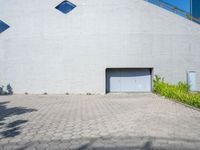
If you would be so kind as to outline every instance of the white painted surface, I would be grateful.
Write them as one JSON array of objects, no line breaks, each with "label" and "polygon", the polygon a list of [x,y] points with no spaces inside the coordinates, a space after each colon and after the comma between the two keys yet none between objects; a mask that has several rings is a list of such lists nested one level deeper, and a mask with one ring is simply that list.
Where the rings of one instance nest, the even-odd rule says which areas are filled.
[{"label": "white painted surface", "polygon": [[105,76],[107,76],[106,87],[107,85],[106,89],[107,87],[107,92],[121,92],[121,72],[117,69],[113,70],[111,70],[107,71],[107,75]]},{"label": "white painted surface", "polygon": [[200,26],[192,22],[156,6],[140,0],[69,0],[78,6],[66,16],[54,8],[62,1],[60,0],[0,0],[0,18],[11,26],[9,29],[0,35],[0,83],[5,85],[9,82],[12,86],[15,93],[65,93],[105,93],[105,68],[154,68],[154,74],[162,75],[169,83],[176,83],[179,81],[186,81],[186,70],[192,70],[196,71],[197,78],[197,89],[200,90],[200,50]]},{"label": "white painted surface", "polygon": [[112,69],[107,71],[107,92],[151,92],[151,76],[150,69]]},{"label": "white painted surface", "polygon": [[190,91],[197,91],[196,86],[196,72],[194,71],[188,71],[187,76],[187,81],[190,87]]}]

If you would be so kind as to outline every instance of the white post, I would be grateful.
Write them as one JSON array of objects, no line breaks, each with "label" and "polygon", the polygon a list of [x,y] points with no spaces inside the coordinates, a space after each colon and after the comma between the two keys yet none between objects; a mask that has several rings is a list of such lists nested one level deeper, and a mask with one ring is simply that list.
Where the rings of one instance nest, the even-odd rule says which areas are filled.
[{"label": "white post", "polygon": [[188,71],[187,74],[187,82],[190,87],[190,91],[193,92],[197,91],[196,88],[196,72],[194,71]]}]

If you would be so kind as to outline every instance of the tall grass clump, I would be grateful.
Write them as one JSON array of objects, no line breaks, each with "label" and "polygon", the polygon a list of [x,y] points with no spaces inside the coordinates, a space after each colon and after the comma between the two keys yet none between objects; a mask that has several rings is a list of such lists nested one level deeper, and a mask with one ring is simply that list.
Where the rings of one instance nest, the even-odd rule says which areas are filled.
[{"label": "tall grass clump", "polygon": [[160,95],[163,96],[164,96],[173,100],[179,101],[186,104],[199,108],[200,108],[200,94],[198,93],[190,93],[189,90],[189,85],[183,82],[180,82],[176,85],[172,85],[164,81],[164,79],[156,75],[153,81],[153,88],[155,93]]}]

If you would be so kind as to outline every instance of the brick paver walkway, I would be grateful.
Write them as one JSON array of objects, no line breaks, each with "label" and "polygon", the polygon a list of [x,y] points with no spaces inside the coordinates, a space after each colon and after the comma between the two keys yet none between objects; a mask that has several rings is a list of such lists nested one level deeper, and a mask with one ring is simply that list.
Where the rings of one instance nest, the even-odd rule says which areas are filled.
[{"label": "brick paver walkway", "polygon": [[21,150],[28,149],[64,149],[68,150],[73,149],[83,150],[92,149],[102,149],[109,150],[113,149],[126,150],[128,149],[133,150],[161,150],[165,149],[178,150],[200,150],[200,111],[195,110],[174,102],[162,98],[152,94],[127,94],[121,95],[118,94],[114,95],[104,95],[106,96],[96,95],[87,96],[81,95],[45,95],[22,95],[6,96],[0,97],[0,149],[17,149]]}]

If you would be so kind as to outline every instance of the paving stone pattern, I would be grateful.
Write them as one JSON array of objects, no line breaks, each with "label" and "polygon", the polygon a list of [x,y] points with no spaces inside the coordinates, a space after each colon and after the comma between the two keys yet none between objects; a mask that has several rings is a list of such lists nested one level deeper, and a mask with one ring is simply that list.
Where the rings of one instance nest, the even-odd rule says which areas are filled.
[{"label": "paving stone pattern", "polygon": [[53,149],[64,150],[85,150],[89,149],[100,150],[171,150],[200,150],[200,111],[182,105],[152,94],[109,94],[107,95],[26,95],[0,96],[0,150],[8,150],[12,149],[21,150],[41,150],[45,149],[49,150]]}]

